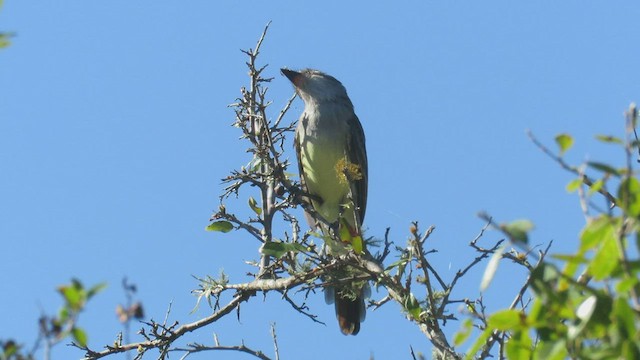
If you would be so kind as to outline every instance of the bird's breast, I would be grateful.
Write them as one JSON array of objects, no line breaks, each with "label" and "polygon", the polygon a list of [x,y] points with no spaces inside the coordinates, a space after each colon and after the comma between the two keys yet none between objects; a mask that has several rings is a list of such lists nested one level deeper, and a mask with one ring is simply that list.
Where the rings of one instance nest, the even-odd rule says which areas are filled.
[{"label": "bird's breast", "polygon": [[348,183],[340,176],[338,164],[345,159],[347,148],[347,130],[343,121],[334,117],[323,117],[303,116],[297,130],[297,138],[300,151],[300,159],[308,192],[322,199],[322,202],[314,202],[314,208],[327,220],[332,222],[337,220],[340,210],[340,206],[345,200],[350,188]]}]

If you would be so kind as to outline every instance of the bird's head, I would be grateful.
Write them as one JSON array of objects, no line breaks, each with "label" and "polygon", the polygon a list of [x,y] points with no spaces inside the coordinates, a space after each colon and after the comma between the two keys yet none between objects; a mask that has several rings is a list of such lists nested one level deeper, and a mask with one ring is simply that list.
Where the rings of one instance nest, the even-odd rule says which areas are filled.
[{"label": "bird's head", "polygon": [[331,76],[320,71],[312,69],[305,69],[298,72],[284,68],[280,70],[293,84],[297,93],[303,100],[306,104],[338,101],[346,101],[351,104],[345,88],[338,80]]}]

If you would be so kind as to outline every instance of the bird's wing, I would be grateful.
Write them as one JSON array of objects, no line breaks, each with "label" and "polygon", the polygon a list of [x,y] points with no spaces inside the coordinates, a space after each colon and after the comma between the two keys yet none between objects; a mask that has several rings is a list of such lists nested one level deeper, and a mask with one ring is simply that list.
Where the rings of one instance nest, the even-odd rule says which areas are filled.
[{"label": "bird's wing", "polygon": [[[298,129],[296,129],[294,137],[294,144],[298,166],[300,178],[300,186],[303,194],[308,194],[308,189],[306,184],[305,173],[302,162],[301,150],[300,137]],[[305,210],[304,214],[308,224],[312,229],[316,229],[317,223],[313,216]],[[307,122],[304,112],[298,122]],[[307,197],[303,197],[304,201],[306,201],[310,206],[310,199]]]},{"label": "bird's wing", "polygon": [[357,210],[359,226],[361,226],[364,220],[367,200],[368,176],[368,167],[364,132],[361,124],[357,116],[354,113],[347,123],[349,128],[347,142],[347,156],[349,162],[360,166],[361,178],[352,182],[351,187],[351,192],[353,203]]}]

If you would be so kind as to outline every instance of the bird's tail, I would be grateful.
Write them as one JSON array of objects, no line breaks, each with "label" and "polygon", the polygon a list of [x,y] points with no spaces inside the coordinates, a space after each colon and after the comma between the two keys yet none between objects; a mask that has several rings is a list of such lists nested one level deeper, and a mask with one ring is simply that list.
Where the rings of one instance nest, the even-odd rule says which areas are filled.
[{"label": "bird's tail", "polygon": [[367,283],[363,288],[359,290],[358,295],[355,297],[346,293],[348,292],[338,290],[333,287],[329,287],[325,289],[325,300],[329,303],[334,303],[336,316],[341,332],[345,335],[357,335],[360,330],[360,324],[365,320],[366,314],[365,298],[369,296],[370,289]]}]

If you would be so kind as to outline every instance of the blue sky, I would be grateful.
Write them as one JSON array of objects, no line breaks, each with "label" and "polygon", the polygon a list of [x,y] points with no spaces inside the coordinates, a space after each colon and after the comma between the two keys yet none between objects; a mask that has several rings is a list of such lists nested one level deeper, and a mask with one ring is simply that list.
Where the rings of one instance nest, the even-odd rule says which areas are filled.
[{"label": "blue sky", "polygon": [[[222,190],[220,178],[249,161],[227,105],[233,102],[247,81],[242,48],[253,47],[266,22],[273,21],[260,58],[274,78],[269,91],[274,117],[294,90],[277,69],[313,67],[332,74],[345,84],[366,132],[370,171],[367,219],[368,234],[380,237],[389,226],[394,241],[404,244],[411,220],[437,227],[428,244],[440,251],[429,259],[447,280],[475,256],[467,246],[484,224],[475,214],[484,209],[502,221],[528,217],[536,224],[531,244],[554,242],[554,253],[572,251],[584,221],[575,195],[567,194],[563,187],[572,177],[538,151],[524,134],[527,128],[552,147],[555,134],[568,131],[577,139],[568,160],[622,160],[622,151],[593,141],[593,134],[623,134],[623,112],[631,101],[639,101],[637,35],[640,4],[632,1],[447,2],[417,1],[350,3],[331,0],[314,4],[298,2],[164,1],[88,1],[41,2],[8,0],[0,11],[0,31],[16,32],[12,46],[0,51],[0,240],[2,244],[0,338],[14,338],[30,346],[36,337],[38,315],[57,312],[61,302],[54,288],[75,276],[88,284],[106,281],[110,286],[91,303],[79,322],[89,333],[92,348],[111,343],[120,329],[113,308],[125,299],[119,285],[124,275],[137,285],[148,316],[160,321],[172,301],[172,318],[186,323],[208,314],[206,307],[190,315],[195,299],[189,292],[198,286],[191,276],[216,275],[223,268],[234,282],[244,282],[249,268],[242,261],[258,258],[256,242],[241,233],[219,234],[203,232]],[[336,326],[332,310],[318,293],[309,304],[328,326],[314,324],[271,295],[243,304],[240,323],[233,316],[189,336],[189,341],[210,342],[215,331],[224,345],[245,344],[271,352],[269,324],[275,321],[282,358],[409,358],[409,346],[430,355],[430,345],[416,327],[406,321],[394,303],[369,314],[358,337],[343,337]],[[508,305],[526,275],[505,266],[484,297],[495,308]],[[477,298],[481,267],[460,285],[457,297]],[[54,351],[54,359],[80,358],[82,353],[61,344]],[[293,121],[303,109],[298,99],[287,117]],[[486,246],[500,237],[493,231],[485,236]],[[247,356],[224,353],[217,356],[233,359]],[[447,327],[452,333],[459,325],[453,321]],[[246,207],[244,199],[229,206]]]}]

